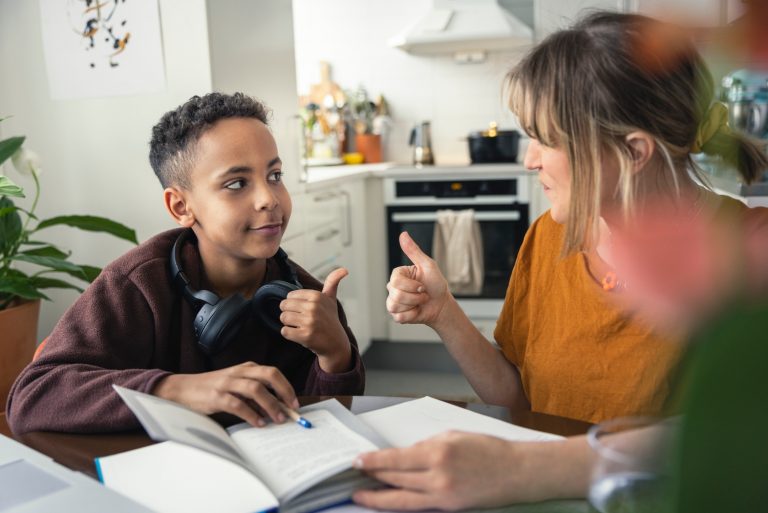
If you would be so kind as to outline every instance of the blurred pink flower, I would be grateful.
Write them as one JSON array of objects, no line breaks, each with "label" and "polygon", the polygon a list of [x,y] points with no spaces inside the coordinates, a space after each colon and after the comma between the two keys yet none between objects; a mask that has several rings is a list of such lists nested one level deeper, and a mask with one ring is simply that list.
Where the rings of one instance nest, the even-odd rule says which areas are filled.
[{"label": "blurred pink flower", "polygon": [[729,300],[738,295],[768,294],[768,209],[762,209],[764,215],[752,215],[759,211],[745,213],[742,209],[718,209],[716,218],[713,212],[703,212],[693,204],[683,207],[660,204],[649,208],[629,228],[612,232],[616,272],[627,284],[626,292],[621,295],[630,308],[637,310],[665,326],[674,329],[687,329],[713,314]]}]

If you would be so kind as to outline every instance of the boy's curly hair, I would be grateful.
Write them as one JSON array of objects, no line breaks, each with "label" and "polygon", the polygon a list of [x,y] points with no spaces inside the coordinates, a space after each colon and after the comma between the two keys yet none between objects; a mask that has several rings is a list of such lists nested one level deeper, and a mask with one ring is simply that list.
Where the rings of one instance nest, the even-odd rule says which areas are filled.
[{"label": "boy's curly hair", "polygon": [[215,92],[200,96],[194,96],[177,108],[164,114],[152,130],[149,158],[151,166],[164,188],[172,185],[184,188],[190,188],[189,172],[194,161],[195,145],[204,132],[219,120],[229,118],[254,118],[266,124],[270,113],[266,106],[259,101],[242,93],[227,94]]}]

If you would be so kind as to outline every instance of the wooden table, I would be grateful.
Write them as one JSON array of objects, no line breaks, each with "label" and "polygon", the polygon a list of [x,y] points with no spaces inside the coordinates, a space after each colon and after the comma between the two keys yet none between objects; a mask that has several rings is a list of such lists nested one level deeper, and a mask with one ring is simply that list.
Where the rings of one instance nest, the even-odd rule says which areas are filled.
[{"label": "wooden table", "polygon": [[[22,443],[51,457],[56,461],[69,468],[96,477],[94,458],[105,456],[141,447],[154,443],[141,429],[136,431],[97,435],[86,435],[43,432],[31,432],[15,438]],[[584,434],[591,424],[585,422],[533,412],[521,409],[515,410],[503,407],[474,403],[447,401],[453,404],[499,419],[529,428],[566,436]],[[354,396],[335,396],[338,400],[352,412],[357,414],[397,404],[412,399],[404,397]],[[519,505],[502,511],[528,512],[584,512],[588,511],[585,501],[555,501],[531,505]],[[298,399],[302,405],[313,404],[329,397],[302,397]]]}]

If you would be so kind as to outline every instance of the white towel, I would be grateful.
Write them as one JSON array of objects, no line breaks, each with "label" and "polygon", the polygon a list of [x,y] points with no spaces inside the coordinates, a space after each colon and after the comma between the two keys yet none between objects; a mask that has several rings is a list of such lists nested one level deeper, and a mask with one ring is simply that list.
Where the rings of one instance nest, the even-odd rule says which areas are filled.
[{"label": "white towel", "polygon": [[463,295],[478,295],[482,289],[484,278],[483,243],[480,227],[472,209],[458,211],[454,210],[438,210],[433,241],[432,254],[437,263],[447,280],[452,293]]}]

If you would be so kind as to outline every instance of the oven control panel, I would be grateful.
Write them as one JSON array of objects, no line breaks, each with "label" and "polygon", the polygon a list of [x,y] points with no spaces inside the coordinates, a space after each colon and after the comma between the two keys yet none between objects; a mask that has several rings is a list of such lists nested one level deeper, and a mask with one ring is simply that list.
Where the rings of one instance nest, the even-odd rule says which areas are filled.
[{"label": "oven control panel", "polygon": [[385,203],[389,205],[428,203],[438,203],[451,204],[458,201],[462,203],[472,202],[485,203],[529,203],[529,176],[515,176],[513,177],[443,178],[417,179],[410,178],[385,178]]},{"label": "oven control panel", "polygon": [[516,196],[518,183],[516,179],[482,180],[473,180],[440,180],[416,182],[395,182],[395,196],[399,198],[412,197],[458,198],[470,198],[480,196],[497,195]]}]

